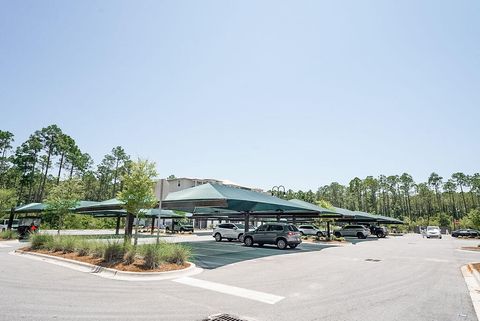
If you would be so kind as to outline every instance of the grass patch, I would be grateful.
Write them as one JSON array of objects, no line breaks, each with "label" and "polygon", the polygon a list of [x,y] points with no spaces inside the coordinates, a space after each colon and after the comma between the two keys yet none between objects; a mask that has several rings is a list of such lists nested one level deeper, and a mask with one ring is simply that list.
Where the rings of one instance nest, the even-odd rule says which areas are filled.
[{"label": "grass patch", "polygon": [[13,230],[7,230],[0,232],[0,240],[8,240],[17,239],[19,236],[17,232]]}]

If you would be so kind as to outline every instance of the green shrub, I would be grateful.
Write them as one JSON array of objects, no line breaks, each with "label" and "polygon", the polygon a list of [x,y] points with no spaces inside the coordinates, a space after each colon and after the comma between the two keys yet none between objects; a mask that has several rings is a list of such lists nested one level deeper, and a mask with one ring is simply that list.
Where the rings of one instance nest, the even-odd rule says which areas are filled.
[{"label": "green shrub", "polygon": [[124,249],[121,243],[117,241],[113,242],[109,241],[105,247],[103,257],[106,262],[113,262],[118,261],[122,259],[124,255]]},{"label": "green shrub", "polygon": [[90,244],[89,240],[84,238],[80,238],[77,242],[75,248],[75,252],[80,256],[85,256],[89,254],[90,252]]},{"label": "green shrub", "polygon": [[129,265],[134,263],[137,253],[137,248],[133,246],[130,244],[126,244],[124,247],[124,264]]},{"label": "green shrub", "polygon": [[147,244],[142,247],[144,259],[144,263],[147,268],[150,269],[156,269],[161,263],[161,250],[162,246],[159,244]]},{"label": "green shrub", "polygon": [[191,253],[190,249],[183,245],[179,244],[169,244],[166,246],[164,246],[161,252],[161,260],[165,262],[174,264],[183,265],[189,258],[191,254]]},{"label": "green shrub", "polygon": [[53,237],[52,235],[42,234],[31,234],[30,237],[31,247],[33,250],[44,249],[49,249],[48,247],[53,241]]},{"label": "green shrub", "polygon": [[18,233],[16,231],[12,230],[6,230],[1,232],[0,233],[0,239],[6,240],[17,239],[18,237]]},{"label": "green shrub", "polygon": [[88,252],[91,256],[95,258],[99,258],[104,257],[105,250],[106,246],[105,243],[104,243],[100,241],[89,241]]},{"label": "green shrub", "polygon": [[61,251],[64,253],[70,253],[74,252],[77,247],[77,245],[79,241],[78,237],[72,236],[58,236],[60,244],[61,244]]}]

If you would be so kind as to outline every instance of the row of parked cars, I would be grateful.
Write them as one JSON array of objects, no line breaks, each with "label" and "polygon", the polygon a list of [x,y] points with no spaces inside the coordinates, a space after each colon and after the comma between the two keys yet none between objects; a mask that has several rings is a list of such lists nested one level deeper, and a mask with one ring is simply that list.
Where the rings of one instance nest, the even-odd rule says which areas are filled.
[{"label": "row of parked cars", "polygon": [[[277,222],[263,224],[256,228],[252,226],[249,227],[249,231],[245,233],[245,225],[240,223],[223,223],[214,228],[212,235],[218,243],[225,239],[229,241],[237,240],[243,243],[247,246],[252,246],[255,244],[262,246],[265,244],[274,244],[280,249],[284,249],[288,247],[294,248],[302,242],[300,237],[311,235],[321,237],[326,236],[326,232],[311,224],[296,226],[292,224]],[[333,232],[336,237],[357,237],[363,239],[373,234],[380,238],[386,237],[389,233],[385,227],[375,226],[368,227],[361,225],[347,225],[340,229]]]}]

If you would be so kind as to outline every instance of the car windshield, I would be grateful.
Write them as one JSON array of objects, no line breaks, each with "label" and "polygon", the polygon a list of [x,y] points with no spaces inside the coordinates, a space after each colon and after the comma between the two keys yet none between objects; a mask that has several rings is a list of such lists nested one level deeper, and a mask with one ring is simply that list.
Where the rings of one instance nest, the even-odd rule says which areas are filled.
[{"label": "car windshield", "polygon": [[245,225],[243,224],[235,224],[238,229],[245,229]]},{"label": "car windshield", "polygon": [[440,227],[432,226],[428,226],[427,229],[427,231],[432,231],[440,229],[438,228]]}]

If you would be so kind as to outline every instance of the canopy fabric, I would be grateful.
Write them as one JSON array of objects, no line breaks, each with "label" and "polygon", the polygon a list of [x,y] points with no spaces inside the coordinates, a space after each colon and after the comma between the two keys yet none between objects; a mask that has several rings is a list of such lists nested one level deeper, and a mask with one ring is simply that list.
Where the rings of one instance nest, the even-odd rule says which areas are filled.
[{"label": "canopy fabric", "polygon": [[[33,213],[42,212],[47,210],[47,204],[43,203],[30,203],[25,205],[17,207],[14,211],[16,213]],[[79,201],[77,205],[71,210],[75,210],[80,207],[91,206],[98,203],[99,202],[91,201]]]},{"label": "canopy fabric", "polygon": [[[314,204],[298,199],[292,199],[288,201],[312,210],[312,211],[316,211],[319,212],[321,217],[327,216],[336,217],[340,217],[345,215],[336,212],[334,208],[330,209],[324,208]],[[330,215],[325,215],[327,214],[332,214]]]},{"label": "canopy fabric", "polygon": [[242,213],[276,212],[280,213],[291,211],[314,213],[316,212],[306,207],[266,194],[239,188],[218,184],[208,183],[169,194],[162,203],[163,208],[194,212],[197,207],[211,207],[222,208]]},{"label": "canopy fabric", "polygon": [[123,209],[124,202],[121,201],[115,198],[100,202],[95,202],[92,204],[86,204],[82,206],[78,206],[75,211],[79,211],[83,212],[85,211],[102,210],[114,210]]},{"label": "canopy fabric", "polygon": [[[153,217],[168,218],[181,218],[185,217],[179,214],[178,214],[171,210],[160,210],[158,208],[152,209],[141,210],[144,216],[149,218]],[[121,209],[123,210],[101,210],[83,211],[77,213],[82,214],[91,215],[95,217],[126,217],[128,211]]]}]

